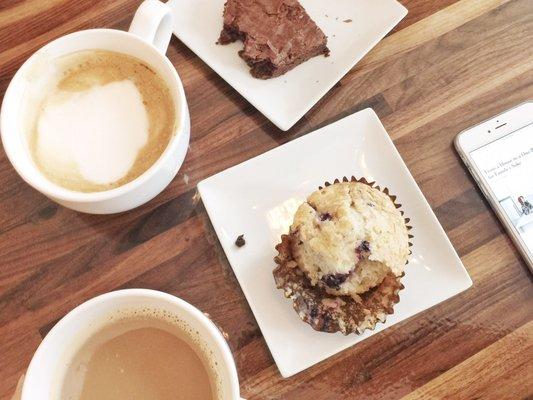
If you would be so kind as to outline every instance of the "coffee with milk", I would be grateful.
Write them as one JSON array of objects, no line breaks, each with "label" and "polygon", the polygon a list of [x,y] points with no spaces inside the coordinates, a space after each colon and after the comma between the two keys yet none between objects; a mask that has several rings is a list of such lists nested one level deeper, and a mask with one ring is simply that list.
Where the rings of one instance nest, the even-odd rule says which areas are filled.
[{"label": "coffee with milk", "polygon": [[67,189],[82,192],[95,192],[113,189],[132,181],[150,168],[159,158],[166,148],[174,133],[176,121],[176,109],[172,94],[162,77],[145,63],[129,55],[103,50],[90,50],[75,53],[53,60],[40,68],[39,85],[28,95],[25,128],[32,159],[40,171],[52,182]]},{"label": "coffee with milk", "polygon": [[188,331],[187,327],[173,319],[171,315],[148,311],[120,318],[103,326],[78,348],[73,357],[66,362],[67,368],[58,378],[58,392],[51,397],[58,400],[123,400],[127,399],[150,400],[212,400],[219,399],[219,385],[215,367],[206,348]]}]

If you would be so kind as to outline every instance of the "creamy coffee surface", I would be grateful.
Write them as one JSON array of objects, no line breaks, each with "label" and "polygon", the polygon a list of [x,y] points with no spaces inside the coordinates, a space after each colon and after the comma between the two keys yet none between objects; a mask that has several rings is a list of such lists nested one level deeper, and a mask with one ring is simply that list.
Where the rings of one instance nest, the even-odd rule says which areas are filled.
[{"label": "creamy coffee surface", "polygon": [[48,82],[41,84],[41,99],[30,106],[36,109],[29,113],[31,121],[29,128],[29,145],[34,162],[42,173],[53,182],[70,190],[88,192],[108,190],[123,185],[139,176],[155,163],[167,146],[173,134],[176,120],[175,109],[171,93],[162,78],[142,61],[130,56],[114,52],[98,50],[79,52],[54,60],[52,67],[48,67],[44,75]]},{"label": "creamy coffee surface", "polygon": [[188,338],[178,327],[154,318],[139,317],[113,323],[103,328],[81,347],[69,364],[69,368],[64,378],[60,396],[61,400],[122,400],[126,399],[149,400],[212,400],[217,398],[213,375],[204,354],[200,351],[198,345],[192,342]]}]

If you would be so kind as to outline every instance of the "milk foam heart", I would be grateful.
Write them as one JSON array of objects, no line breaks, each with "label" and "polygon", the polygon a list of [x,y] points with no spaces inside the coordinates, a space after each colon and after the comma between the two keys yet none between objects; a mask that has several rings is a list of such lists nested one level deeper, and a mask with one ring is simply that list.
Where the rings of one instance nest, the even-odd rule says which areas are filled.
[{"label": "milk foam heart", "polygon": [[27,95],[26,125],[28,142],[34,163],[46,178],[58,185],[71,190],[85,192],[105,191],[126,184],[141,175],[153,165],[165,150],[175,130],[175,106],[172,95],[162,77],[140,60],[124,54],[101,50],[88,50],[49,60],[36,71],[30,71],[28,79],[35,81],[34,90]]},{"label": "milk foam heart", "polygon": [[140,92],[131,80],[123,80],[92,88],[79,92],[68,92],[60,91],[47,99],[38,121],[36,154],[42,162],[50,166],[55,174],[60,174],[71,165],[85,180],[98,184],[108,184],[123,178],[132,167],[139,151],[147,142],[149,134],[149,125],[148,116]]}]

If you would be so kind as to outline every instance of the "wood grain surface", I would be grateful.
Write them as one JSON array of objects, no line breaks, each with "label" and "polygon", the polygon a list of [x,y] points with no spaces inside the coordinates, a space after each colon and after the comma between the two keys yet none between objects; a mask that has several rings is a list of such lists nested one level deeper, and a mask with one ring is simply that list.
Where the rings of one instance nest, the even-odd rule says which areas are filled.
[{"label": "wood grain surface", "polygon": [[[161,290],[181,297],[208,313],[229,335],[229,342],[237,363],[243,397],[250,399],[533,399],[533,293],[532,276],[455,153],[452,142],[458,132],[501,111],[533,97],[533,0],[400,0],[410,10],[406,18],[287,133],[278,130],[178,40],[173,38],[167,54],[183,79],[192,118],[191,146],[182,169],[168,188],[148,204],[125,214],[106,216],[83,215],[58,206],[22,182],[0,149],[0,399],[9,399],[43,336],[69,310],[95,295],[120,288],[143,287]],[[472,289],[393,327],[289,379],[282,379],[271,357],[252,314],[220,246],[196,190],[197,181],[368,106],[375,109],[473,278]],[[98,26],[126,29],[140,0],[0,0],[0,91],[2,97],[13,74],[29,55],[47,42],[69,32]]]}]

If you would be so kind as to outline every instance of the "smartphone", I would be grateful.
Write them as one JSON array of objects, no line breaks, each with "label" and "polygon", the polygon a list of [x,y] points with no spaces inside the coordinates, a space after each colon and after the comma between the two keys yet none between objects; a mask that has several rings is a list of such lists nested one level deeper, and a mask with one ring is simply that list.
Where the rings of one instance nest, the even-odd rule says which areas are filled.
[{"label": "smartphone", "polygon": [[455,146],[463,161],[521,253],[533,273],[533,102],[530,100],[459,133],[455,139]]}]

